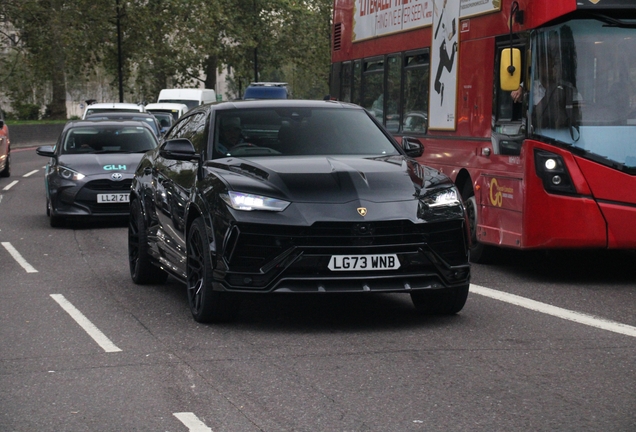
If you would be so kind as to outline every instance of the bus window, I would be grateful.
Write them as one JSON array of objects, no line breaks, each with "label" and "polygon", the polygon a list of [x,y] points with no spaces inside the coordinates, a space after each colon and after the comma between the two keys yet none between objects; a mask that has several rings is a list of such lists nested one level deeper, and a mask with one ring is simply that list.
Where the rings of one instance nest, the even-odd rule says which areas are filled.
[{"label": "bus window", "polygon": [[426,51],[412,54],[406,54],[404,61],[404,116],[402,122],[402,128],[403,132],[413,132],[426,133],[427,129],[428,100],[429,84],[429,53],[427,49]]},{"label": "bus window", "polygon": [[373,60],[365,61],[363,69],[363,83],[362,106],[368,110],[381,122],[383,117],[384,95],[384,59],[380,59],[378,60]]},{"label": "bus window", "polygon": [[340,91],[339,100],[346,102],[352,102],[352,95],[351,91],[352,79],[352,62],[342,62],[341,75]]},{"label": "bus window", "polygon": [[341,83],[341,78],[343,63],[333,63],[331,68],[330,77],[330,96],[340,101],[341,97],[342,87],[341,88],[342,81]]},{"label": "bus window", "polygon": [[[495,85],[494,104],[493,106],[495,119],[497,123],[504,122],[521,122],[523,115],[522,107],[524,102],[522,99],[515,101],[512,95],[513,92],[501,90],[499,80],[499,67],[501,63],[501,56],[504,49],[509,47],[509,41],[498,44],[497,57],[495,68]],[[514,46],[522,50],[522,59],[525,59],[525,47]],[[522,81],[525,74],[522,70]],[[524,64],[521,68],[525,68]]]},{"label": "bus window", "polygon": [[387,58],[388,71],[387,75],[386,94],[384,123],[387,129],[392,132],[398,132],[400,125],[400,114],[399,110],[400,104],[400,94],[402,70],[402,59],[401,55],[392,55]]},{"label": "bus window", "polygon": [[357,104],[361,105],[361,96],[360,92],[361,86],[361,76],[362,64],[361,60],[355,60],[353,64],[353,70],[352,74],[353,76],[353,80],[352,97],[351,102]]}]

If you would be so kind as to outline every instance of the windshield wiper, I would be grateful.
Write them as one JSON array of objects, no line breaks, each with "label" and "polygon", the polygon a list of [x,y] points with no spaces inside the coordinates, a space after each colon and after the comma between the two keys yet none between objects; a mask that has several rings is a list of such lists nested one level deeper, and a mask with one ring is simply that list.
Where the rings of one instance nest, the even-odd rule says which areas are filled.
[{"label": "windshield wiper", "polygon": [[615,18],[604,15],[595,15],[596,18],[605,23],[605,27],[629,28],[632,29],[636,28],[636,21],[631,20],[629,21],[625,21]]}]

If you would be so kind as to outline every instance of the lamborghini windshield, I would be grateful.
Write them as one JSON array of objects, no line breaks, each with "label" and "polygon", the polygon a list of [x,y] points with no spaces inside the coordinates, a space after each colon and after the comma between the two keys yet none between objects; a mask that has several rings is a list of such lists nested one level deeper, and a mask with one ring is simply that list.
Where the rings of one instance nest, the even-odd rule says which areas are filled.
[{"label": "lamborghini windshield", "polygon": [[215,157],[236,156],[354,155],[398,155],[398,151],[390,139],[370,117],[367,112],[361,109],[288,107],[269,107],[263,108],[221,111],[217,113],[215,123]]}]

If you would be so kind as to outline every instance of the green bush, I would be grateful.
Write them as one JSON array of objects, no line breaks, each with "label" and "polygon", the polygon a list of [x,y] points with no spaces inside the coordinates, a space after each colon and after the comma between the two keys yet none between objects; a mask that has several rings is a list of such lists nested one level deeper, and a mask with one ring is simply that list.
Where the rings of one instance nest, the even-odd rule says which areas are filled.
[{"label": "green bush", "polygon": [[38,120],[40,116],[40,108],[37,104],[23,103],[13,103],[12,106],[13,110],[9,118],[17,120]]}]

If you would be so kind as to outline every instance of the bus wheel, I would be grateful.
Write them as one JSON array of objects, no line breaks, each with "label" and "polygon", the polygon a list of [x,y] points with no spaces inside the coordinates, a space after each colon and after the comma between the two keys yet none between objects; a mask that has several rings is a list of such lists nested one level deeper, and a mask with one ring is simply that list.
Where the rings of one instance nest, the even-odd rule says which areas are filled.
[{"label": "bus wheel", "polygon": [[478,242],[476,232],[477,234],[478,216],[478,208],[472,185],[470,182],[465,184],[462,192],[462,196],[469,220],[471,237],[470,261],[474,263],[487,263],[492,260],[495,249],[494,247]]}]

